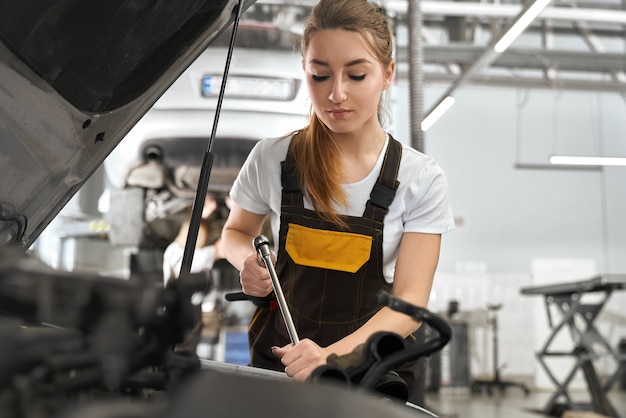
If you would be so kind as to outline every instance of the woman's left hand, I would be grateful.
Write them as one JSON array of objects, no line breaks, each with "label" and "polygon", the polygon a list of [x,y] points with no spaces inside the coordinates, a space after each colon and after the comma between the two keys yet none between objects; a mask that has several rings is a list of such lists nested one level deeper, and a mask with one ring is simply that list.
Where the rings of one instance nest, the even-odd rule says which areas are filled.
[{"label": "woman's left hand", "polygon": [[285,373],[290,377],[297,381],[305,381],[317,367],[324,365],[330,353],[325,349],[321,347],[309,339],[303,339],[295,345],[289,344],[282,347],[272,347],[272,353],[277,357],[281,359],[281,363],[285,366]]}]

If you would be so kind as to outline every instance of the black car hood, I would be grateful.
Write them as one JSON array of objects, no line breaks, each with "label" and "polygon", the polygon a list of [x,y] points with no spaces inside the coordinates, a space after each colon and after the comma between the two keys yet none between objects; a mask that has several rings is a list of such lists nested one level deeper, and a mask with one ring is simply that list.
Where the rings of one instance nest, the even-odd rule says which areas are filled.
[{"label": "black car hood", "polygon": [[[127,133],[174,81],[234,19],[238,4],[238,0],[108,0],[104,2],[87,2],[79,0],[0,0],[0,209],[0,244],[15,242],[25,248],[31,244]],[[255,0],[245,0],[242,9],[247,9]]]}]

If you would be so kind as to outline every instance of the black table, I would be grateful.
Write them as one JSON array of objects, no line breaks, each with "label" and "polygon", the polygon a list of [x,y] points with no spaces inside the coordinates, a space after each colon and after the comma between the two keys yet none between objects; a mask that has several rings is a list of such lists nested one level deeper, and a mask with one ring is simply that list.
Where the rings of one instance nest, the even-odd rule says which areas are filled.
[{"label": "black table", "polygon": [[[544,297],[549,326],[551,333],[536,356],[539,362],[557,389],[544,408],[543,413],[551,414],[558,406],[558,401],[564,401],[566,409],[583,410],[590,409],[597,413],[616,418],[621,418],[608,399],[606,395],[619,379],[626,368],[626,354],[619,354],[599,332],[594,323],[613,291],[626,289],[626,275],[599,275],[590,279],[558,284],[523,287],[520,291],[522,295],[540,295]],[[591,399],[590,404],[578,404],[573,401],[568,392],[568,387],[578,370],[583,373]],[[571,369],[561,381],[557,379],[546,360],[551,357],[562,357],[567,355],[575,360]],[[593,362],[603,356],[608,356],[614,359],[617,365],[614,371],[603,384],[598,377]],[[570,352],[554,350],[550,348],[558,333],[568,331],[575,348]],[[599,299],[589,303],[583,301],[583,294],[593,293],[599,295]],[[554,311],[560,317],[556,321],[553,317]]]}]

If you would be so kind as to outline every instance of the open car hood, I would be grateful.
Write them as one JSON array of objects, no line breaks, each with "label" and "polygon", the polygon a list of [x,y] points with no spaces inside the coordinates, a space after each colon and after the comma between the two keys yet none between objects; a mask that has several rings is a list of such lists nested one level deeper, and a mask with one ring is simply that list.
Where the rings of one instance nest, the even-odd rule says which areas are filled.
[{"label": "open car hood", "polygon": [[[23,0],[19,2],[0,0],[0,171],[0,245],[14,242],[27,249],[31,244],[136,123],[179,76],[234,19],[238,4],[238,0],[161,0],[143,1],[109,0],[105,2]],[[244,0],[242,10],[247,9],[255,0]]]}]

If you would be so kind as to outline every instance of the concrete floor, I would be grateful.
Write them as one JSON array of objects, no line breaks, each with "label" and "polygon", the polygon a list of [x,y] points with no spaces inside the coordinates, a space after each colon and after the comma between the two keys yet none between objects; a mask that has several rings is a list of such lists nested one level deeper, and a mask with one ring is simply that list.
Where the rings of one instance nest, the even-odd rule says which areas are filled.
[{"label": "concrete floor", "polygon": [[[525,396],[522,390],[515,388],[510,388],[503,394],[497,391],[493,392],[491,396],[485,394],[442,390],[437,393],[428,393],[426,400],[426,407],[441,418],[532,418],[555,417],[542,412],[554,393],[531,391],[529,395]],[[609,401],[621,418],[626,418],[626,391],[615,389],[608,394]],[[590,403],[587,392],[579,392],[568,393],[574,402],[584,404]],[[601,415],[585,414],[581,410],[576,413],[568,413],[574,418],[594,418]]]}]

